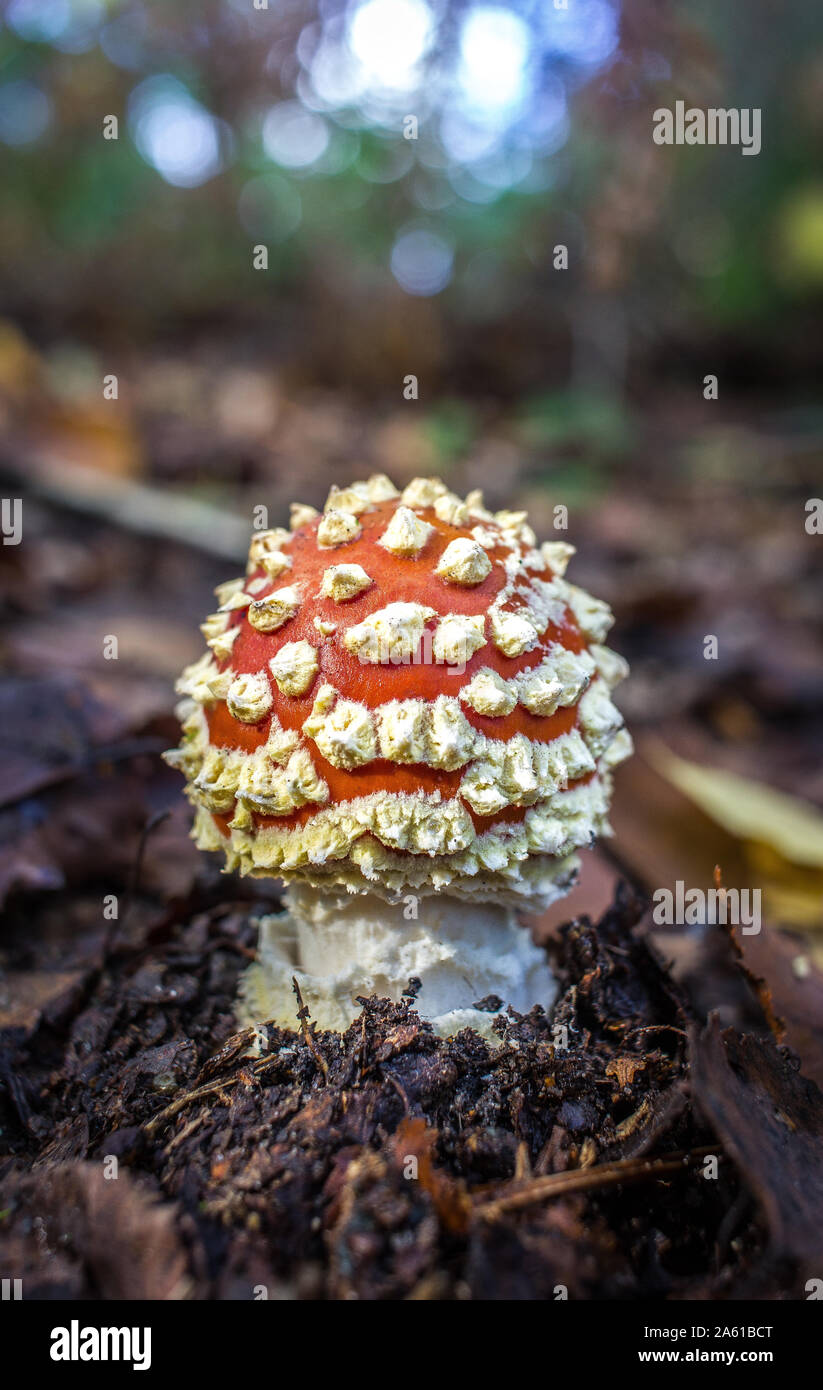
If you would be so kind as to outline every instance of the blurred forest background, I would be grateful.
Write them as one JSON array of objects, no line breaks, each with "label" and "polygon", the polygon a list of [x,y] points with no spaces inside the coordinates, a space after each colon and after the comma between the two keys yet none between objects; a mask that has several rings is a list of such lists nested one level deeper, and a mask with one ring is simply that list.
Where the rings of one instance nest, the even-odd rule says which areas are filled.
[{"label": "blurred forest background", "polygon": [[[321,505],[329,486],[382,469],[398,482],[431,471],[458,490],[481,486],[492,505],[525,506],[544,537],[561,502],[578,552],[570,577],[611,601],[619,620],[612,641],[633,663],[621,701],[639,750],[618,776],[614,841],[588,856],[582,884],[561,914],[604,907],[619,871],[646,886],[709,886],[717,863],[728,886],[762,885],[770,930],[743,943],[752,969],[768,979],[811,1073],[823,1076],[823,686],[819,536],[807,533],[805,503],[821,491],[823,232],[823,28],[817,7],[803,3],[631,0],[274,0],[6,0],[0,28],[0,406],[3,497],[23,498],[23,543],[3,546],[3,808],[0,812],[0,886],[11,908],[3,1021],[26,1030],[60,1013],[101,950],[100,893],[141,882],[121,938],[135,938],[161,915],[270,886],[222,885],[188,843],[179,780],[160,766],[158,751],[176,741],[171,683],[185,660],[197,657],[211,586],[239,568],[256,504],[282,525],[291,499]],[[651,112],[677,102],[762,109],[762,149],[657,146]],[[701,1002],[733,1011],[728,981],[708,971],[712,937],[677,931],[662,943]],[[104,659],[105,636],[118,636],[118,661]],[[418,377],[419,399],[404,399],[404,378]],[[703,397],[706,375],[718,376],[717,400]],[[704,659],[706,635],[718,637],[717,660]],[[115,375],[117,399],[104,397],[103,379]],[[172,808],[145,841],[146,821]]]}]

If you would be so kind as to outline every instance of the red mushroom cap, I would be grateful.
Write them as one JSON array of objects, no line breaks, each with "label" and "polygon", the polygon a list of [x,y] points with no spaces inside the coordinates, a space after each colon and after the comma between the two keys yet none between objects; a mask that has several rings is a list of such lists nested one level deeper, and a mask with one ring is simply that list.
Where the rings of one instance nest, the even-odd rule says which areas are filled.
[{"label": "red mushroom cap", "polygon": [[538,546],[523,512],[487,512],[478,493],[460,500],[436,479],[415,479],[401,495],[384,476],[331,493],[322,517],[309,507],[293,507],[292,530],[258,531],[251,542],[247,576],[218,587],[219,610],[202,625],[210,651],[182,675],[184,742],[168,759],[186,772],[188,794],[197,808],[194,836],[202,848],[225,850],[229,869],[383,894],[440,890],[501,901],[553,897],[573,879],[574,850],[607,830],[610,768],[632,750],[609,690],[628,670],[622,659],[601,645],[612,622],[609,608],[562,578],[573,548],[561,541]]}]

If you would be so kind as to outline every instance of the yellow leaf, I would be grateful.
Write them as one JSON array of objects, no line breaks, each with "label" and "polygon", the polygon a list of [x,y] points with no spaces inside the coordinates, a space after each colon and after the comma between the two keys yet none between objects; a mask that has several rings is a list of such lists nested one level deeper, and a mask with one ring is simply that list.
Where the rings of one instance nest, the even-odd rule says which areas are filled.
[{"label": "yellow leaf", "polygon": [[800,889],[794,889],[783,884],[767,883],[763,890],[763,900],[766,917],[785,926],[805,931],[818,930],[823,926],[823,893],[810,894]]},{"label": "yellow leaf", "polygon": [[706,767],[683,760],[661,746],[649,754],[660,774],[696,804],[712,819],[737,838],[768,844],[790,862],[823,869],[823,814],[812,805],[754,780],[720,769]]}]

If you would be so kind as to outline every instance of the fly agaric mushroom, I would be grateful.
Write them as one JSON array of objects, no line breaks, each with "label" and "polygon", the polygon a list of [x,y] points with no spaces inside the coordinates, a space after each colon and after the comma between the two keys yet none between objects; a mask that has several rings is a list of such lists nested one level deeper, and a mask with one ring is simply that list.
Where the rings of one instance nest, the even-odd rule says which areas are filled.
[{"label": "fly agaric mushroom", "polygon": [[180,677],[184,742],[167,759],[183,771],[196,813],[193,835],[202,849],[224,851],[227,870],[285,879],[287,913],[263,918],[258,959],[243,981],[244,1020],[294,1024],[293,976],[319,1027],[344,1029],[358,1013],[357,995],[401,996],[412,976],[420,980],[416,1008],[443,1034],[471,1024],[487,1034],[496,999],[521,1011],[553,1002],[554,983],[547,959],[518,920],[517,909],[540,910],[573,886],[578,866],[575,851],[606,832],[612,767],[631,753],[631,741],[610,695],[629,668],[603,644],[612,619],[609,608],[563,578],[573,547],[559,540],[539,546],[523,512],[489,512],[477,491],[463,501],[435,479],[416,479],[400,494],[383,475],[331,492],[322,517],[310,507],[293,507],[292,530],[258,531],[251,543],[247,574],[217,588],[218,608],[201,627],[210,650]]}]

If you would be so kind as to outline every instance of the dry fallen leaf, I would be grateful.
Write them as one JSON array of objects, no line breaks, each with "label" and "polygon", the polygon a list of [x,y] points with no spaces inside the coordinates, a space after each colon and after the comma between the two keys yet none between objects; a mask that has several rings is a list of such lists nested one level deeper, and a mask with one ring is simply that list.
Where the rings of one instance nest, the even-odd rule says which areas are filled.
[{"label": "dry fallen leaf", "polygon": [[801,1298],[805,1275],[819,1270],[819,1218],[823,1203],[823,1094],[795,1070],[792,1060],[772,1041],[721,1030],[716,1014],[702,1030],[692,1029],[690,1035],[694,1097],[764,1213],[771,1239],[771,1258],[797,1268],[795,1285]]},{"label": "dry fallen leaf", "polygon": [[720,769],[707,767],[683,760],[658,743],[647,751],[659,774],[740,843],[753,878],[762,886],[765,915],[785,925],[808,931],[823,928],[823,814],[815,806],[754,780]]},{"label": "dry fallen leaf", "polygon": [[721,826],[742,840],[768,844],[791,863],[823,869],[823,814],[812,805],[756,781],[722,769],[710,768],[687,762],[661,746],[652,755],[659,771]]},{"label": "dry fallen leaf", "polygon": [[732,931],[732,937],[742,965],[755,992],[759,993],[757,980],[764,982],[768,988],[768,1004],[783,1023],[783,1030],[780,1040],[785,1042],[800,1056],[803,1073],[823,1088],[823,973],[806,947],[802,937],[776,930],[745,937]]},{"label": "dry fallen leaf", "polygon": [[116,1182],[108,1180],[99,1163],[65,1162],[14,1176],[8,1185],[7,1257],[37,1291],[33,1296],[46,1297],[68,1289],[77,1297],[88,1297],[91,1290],[108,1299],[177,1300],[187,1297],[189,1287],[185,1251],[176,1226],[174,1207],[160,1200],[149,1184],[122,1170]]}]

